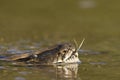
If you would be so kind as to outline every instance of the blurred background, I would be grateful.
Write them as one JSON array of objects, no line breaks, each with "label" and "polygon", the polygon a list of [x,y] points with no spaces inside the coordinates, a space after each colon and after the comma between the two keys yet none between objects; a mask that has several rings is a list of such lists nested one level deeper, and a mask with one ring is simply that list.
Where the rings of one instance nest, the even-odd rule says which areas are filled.
[{"label": "blurred background", "polygon": [[[7,54],[12,54],[30,52],[34,50],[39,49],[44,46],[47,46],[51,44],[56,43],[63,41],[72,41],[73,43],[73,39],[77,39],[76,40],[79,44],[84,37],[86,39],[84,44],[82,48],[84,50],[93,50],[93,53],[92,52],[84,55],[80,54],[80,59],[82,63],[79,68],[78,80],[82,80],[79,77],[80,77],[84,80],[119,80],[120,78],[120,67],[119,69],[120,63],[120,29],[120,0],[0,0],[0,54],[9,53]],[[0,64],[0,68],[1,74],[0,79],[5,80],[7,79],[12,80],[28,80],[34,80],[44,78],[48,78],[43,80],[56,80],[55,76],[54,77],[55,79],[49,79],[49,78],[48,71],[51,72],[49,68],[44,70],[48,70],[45,74],[48,74],[46,75],[42,76],[41,73],[44,73],[38,70],[30,69],[31,70],[21,69],[24,67],[13,67],[6,70],[6,65],[8,64],[4,63],[2,65],[1,60]],[[26,72],[30,72],[33,74],[31,75],[30,75]],[[19,74],[20,71],[23,71],[22,74]],[[28,74],[23,76],[24,73],[25,74],[27,73]],[[103,52],[105,54],[100,54]],[[17,75],[18,77],[14,79]],[[90,55],[92,54],[96,54],[94,55]],[[4,64],[5,66],[1,66]],[[54,73],[49,73],[52,74]],[[7,77],[4,76],[9,76]]]},{"label": "blurred background", "polygon": [[120,9],[119,0],[114,0],[116,1],[110,0],[56,0],[29,0],[0,0],[0,41],[12,41],[22,39],[26,39],[39,40],[44,38],[53,40],[56,39],[71,39],[76,38],[80,39],[84,37],[88,39],[100,39],[104,40],[110,38],[114,39],[119,37],[120,33],[120,18],[119,13],[120,15]]}]

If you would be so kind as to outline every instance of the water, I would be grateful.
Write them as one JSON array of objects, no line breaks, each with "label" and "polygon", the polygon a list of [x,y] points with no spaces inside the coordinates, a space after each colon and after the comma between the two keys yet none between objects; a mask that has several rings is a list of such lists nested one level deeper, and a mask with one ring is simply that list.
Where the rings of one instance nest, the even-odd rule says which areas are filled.
[{"label": "water", "polygon": [[47,0],[43,1],[37,0],[34,1],[30,0],[23,0],[17,1],[19,0],[13,1],[6,0],[2,1],[2,0],[0,2],[0,58],[4,58],[4,56],[9,56],[15,54],[20,54],[26,52],[31,53],[36,50],[61,42],[67,41],[68,42],[72,42],[73,44],[73,39],[77,39],[76,40],[79,44],[83,38],[86,38],[85,42],[82,47],[80,51],[79,57],[82,62],[80,65],[75,64],[60,66],[37,66],[35,65],[31,66],[10,62],[8,62],[0,61],[0,80],[119,80],[120,70],[119,65],[120,67],[120,53],[119,55],[120,43],[120,29],[119,18],[120,20],[119,0],[111,1],[113,0],[105,0],[107,1],[101,0],[76,0],[72,1],[68,0],[63,0],[57,1],[53,0],[51,1]]}]

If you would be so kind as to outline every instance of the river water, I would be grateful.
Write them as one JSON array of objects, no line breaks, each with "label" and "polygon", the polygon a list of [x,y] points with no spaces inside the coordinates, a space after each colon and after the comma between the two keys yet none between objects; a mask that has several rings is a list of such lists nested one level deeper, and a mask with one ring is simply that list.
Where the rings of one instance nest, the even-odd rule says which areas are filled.
[{"label": "river water", "polygon": [[9,56],[15,54],[20,54],[26,52],[30,53],[41,48],[47,47],[55,44],[61,42],[69,42],[73,43],[74,38],[79,44],[84,37],[85,41],[80,51],[79,57],[82,62],[81,64],[70,64],[59,66],[54,65],[52,66],[46,66],[26,65],[10,62],[0,61],[0,80],[119,80],[120,78],[120,44],[120,18],[119,13],[120,15],[120,9],[119,0],[77,0],[71,1],[73,0],[62,0],[58,1],[52,0],[43,0],[45,1],[37,0],[19,0],[21,1],[15,0],[1,0],[0,3],[0,58],[3,58],[5,56]]}]

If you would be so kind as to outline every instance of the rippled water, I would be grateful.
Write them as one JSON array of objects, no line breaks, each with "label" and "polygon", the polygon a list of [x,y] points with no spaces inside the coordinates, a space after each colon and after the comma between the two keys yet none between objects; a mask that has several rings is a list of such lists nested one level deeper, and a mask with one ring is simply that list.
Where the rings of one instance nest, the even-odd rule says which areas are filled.
[{"label": "rippled water", "polygon": [[[0,3],[0,60],[0,80],[119,80],[120,78],[120,50],[119,52],[120,46],[120,25],[119,21],[120,17],[120,9],[119,0],[77,0],[72,1],[68,0],[62,0],[58,1],[52,0],[53,1],[47,0],[43,1],[39,0],[31,1],[33,0],[1,0]],[[19,63],[9,62],[3,61],[4,57],[27,52],[27,53],[31,53],[38,49],[50,46],[60,42],[69,42],[73,43],[74,38],[79,44],[84,37],[86,39],[84,44],[79,52],[79,57],[82,62],[81,64],[72,64],[60,66],[52,65],[54,66],[47,66],[27,65]]]},{"label": "rippled water", "polygon": [[[81,64],[68,64],[59,66],[55,65],[51,66],[41,65],[27,65],[19,63],[2,61],[1,59],[0,64],[0,78],[3,80],[9,79],[10,80],[33,80],[37,79],[44,80],[83,80],[81,79],[85,80],[90,79],[88,80],[99,79],[105,80],[108,79],[112,80],[115,79],[119,79],[119,65],[119,60],[120,55],[115,51],[117,50],[110,50],[106,51],[101,49],[102,50],[93,49],[95,50],[89,50],[85,48],[85,45],[83,45],[85,49],[80,50],[79,53],[80,53],[79,55],[82,62]],[[1,45],[0,52],[1,52],[1,56],[0,59],[5,58],[3,57],[8,56],[16,54],[20,54],[26,52],[30,53],[40,48],[45,47],[43,44],[39,43],[36,43],[28,42],[32,44],[30,44],[29,45],[27,41],[19,41],[15,43],[17,44],[11,44]],[[20,43],[24,43],[24,45],[22,44]],[[109,45],[111,45],[110,42]],[[97,44],[96,48],[98,46]],[[105,46],[108,47],[110,46]]]}]

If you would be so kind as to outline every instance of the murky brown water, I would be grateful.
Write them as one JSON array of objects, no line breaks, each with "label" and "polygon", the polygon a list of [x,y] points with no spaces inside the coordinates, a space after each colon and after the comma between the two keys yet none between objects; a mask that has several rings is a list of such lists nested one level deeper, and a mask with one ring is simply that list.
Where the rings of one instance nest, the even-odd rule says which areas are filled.
[{"label": "murky brown water", "polygon": [[[21,1],[15,0],[1,0],[0,3],[0,58],[3,58],[5,56],[9,56],[13,54],[20,54],[25,52],[29,52],[30,53],[38,49],[43,48],[56,43],[61,42],[68,41],[73,42],[73,39],[76,39],[79,44],[84,37],[86,39],[81,51],[80,52],[79,57],[82,62],[81,64],[73,64],[61,66],[37,66],[35,65],[31,66],[19,64],[17,63],[0,61],[0,80],[119,80],[120,78],[120,50],[119,52],[120,46],[120,26],[120,21],[119,23],[120,15],[119,17],[120,12],[119,8],[120,8],[119,2],[120,2],[119,0],[114,1],[110,0],[76,0],[72,1],[68,0],[63,0],[57,1],[53,0],[51,1],[47,0],[43,1],[37,0],[34,1],[30,0],[19,0]],[[82,50],[83,50],[85,51],[83,53]]]}]

